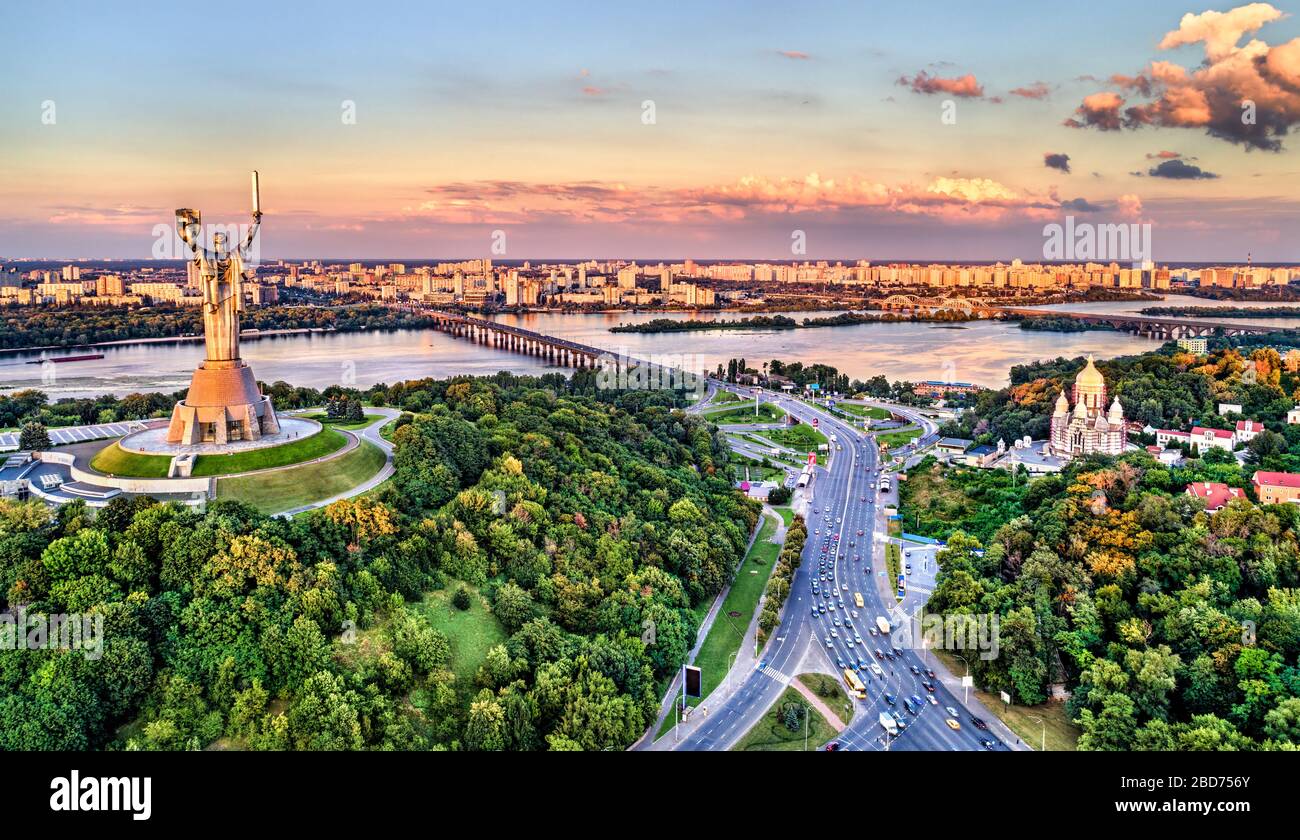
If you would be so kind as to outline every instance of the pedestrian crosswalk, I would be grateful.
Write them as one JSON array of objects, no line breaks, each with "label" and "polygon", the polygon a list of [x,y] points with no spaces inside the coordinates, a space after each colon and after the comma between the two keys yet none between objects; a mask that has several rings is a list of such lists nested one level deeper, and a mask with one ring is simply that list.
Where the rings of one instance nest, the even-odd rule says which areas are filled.
[{"label": "pedestrian crosswalk", "polygon": [[761,673],[783,684],[789,684],[791,681],[791,677],[781,672],[770,666],[764,666],[759,669]]}]

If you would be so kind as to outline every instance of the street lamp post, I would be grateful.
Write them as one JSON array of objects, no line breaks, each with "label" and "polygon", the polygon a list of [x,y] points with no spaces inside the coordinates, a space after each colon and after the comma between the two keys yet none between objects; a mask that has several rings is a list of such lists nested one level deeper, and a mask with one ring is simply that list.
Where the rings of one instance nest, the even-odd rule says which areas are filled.
[{"label": "street lamp post", "polygon": [[953,655],[956,656],[964,662],[966,666],[966,677],[963,681],[964,695],[963,705],[967,705],[969,698],[969,688],[970,664],[968,660],[963,656],[954,652]]}]

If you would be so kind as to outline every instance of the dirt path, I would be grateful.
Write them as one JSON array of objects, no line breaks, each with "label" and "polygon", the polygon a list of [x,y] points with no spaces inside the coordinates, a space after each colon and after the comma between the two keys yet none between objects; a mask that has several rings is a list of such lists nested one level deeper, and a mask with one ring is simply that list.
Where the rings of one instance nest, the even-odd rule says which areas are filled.
[{"label": "dirt path", "polygon": [[847,726],[839,717],[820,697],[796,677],[790,684],[794,688],[820,713],[837,733],[842,732]]}]

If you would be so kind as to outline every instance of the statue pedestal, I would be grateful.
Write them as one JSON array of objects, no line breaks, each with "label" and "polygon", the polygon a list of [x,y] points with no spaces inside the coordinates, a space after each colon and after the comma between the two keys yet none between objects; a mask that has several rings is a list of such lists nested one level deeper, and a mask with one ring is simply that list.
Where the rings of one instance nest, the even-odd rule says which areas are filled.
[{"label": "statue pedestal", "polygon": [[250,367],[238,360],[224,361],[206,360],[195,370],[187,396],[175,406],[166,437],[168,443],[191,444],[210,442],[223,444],[233,440],[253,440],[279,432],[279,426],[270,398],[260,393]]}]

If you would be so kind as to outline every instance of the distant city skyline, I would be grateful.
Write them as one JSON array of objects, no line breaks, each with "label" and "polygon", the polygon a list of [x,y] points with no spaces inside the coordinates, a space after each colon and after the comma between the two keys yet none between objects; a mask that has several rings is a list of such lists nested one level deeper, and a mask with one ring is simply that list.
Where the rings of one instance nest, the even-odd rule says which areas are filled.
[{"label": "distant city skyline", "polygon": [[[149,258],[156,225],[170,225],[175,207],[201,206],[210,224],[245,221],[247,169],[263,173],[262,259],[419,260],[490,257],[502,261],[581,259],[930,262],[1042,261],[1043,227],[1070,214],[1093,223],[1151,223],[1153,260],[1174,265],[1300,262],[1300,173],[1290,128],[1300,121],[1300,21],[1286,4],[1099,3],[1043,16],[1030,2],[1005,3],[996,10],[941,2],[924,25],[905,9],[825,2],[796,10],[732,2],[696,3],[686,23],[679,9],[500,3],[436,8],[380,0],[363,6],[326,1],[309,17],[248,2],[229,3],[219,23],[203,8],[161,3],[4,8],[0,18],[13,43],[50,45],[50,54],[0,53],[0,149],[0,257],[50,259]],[[807,251],[790,253],[798,231]]]}]

